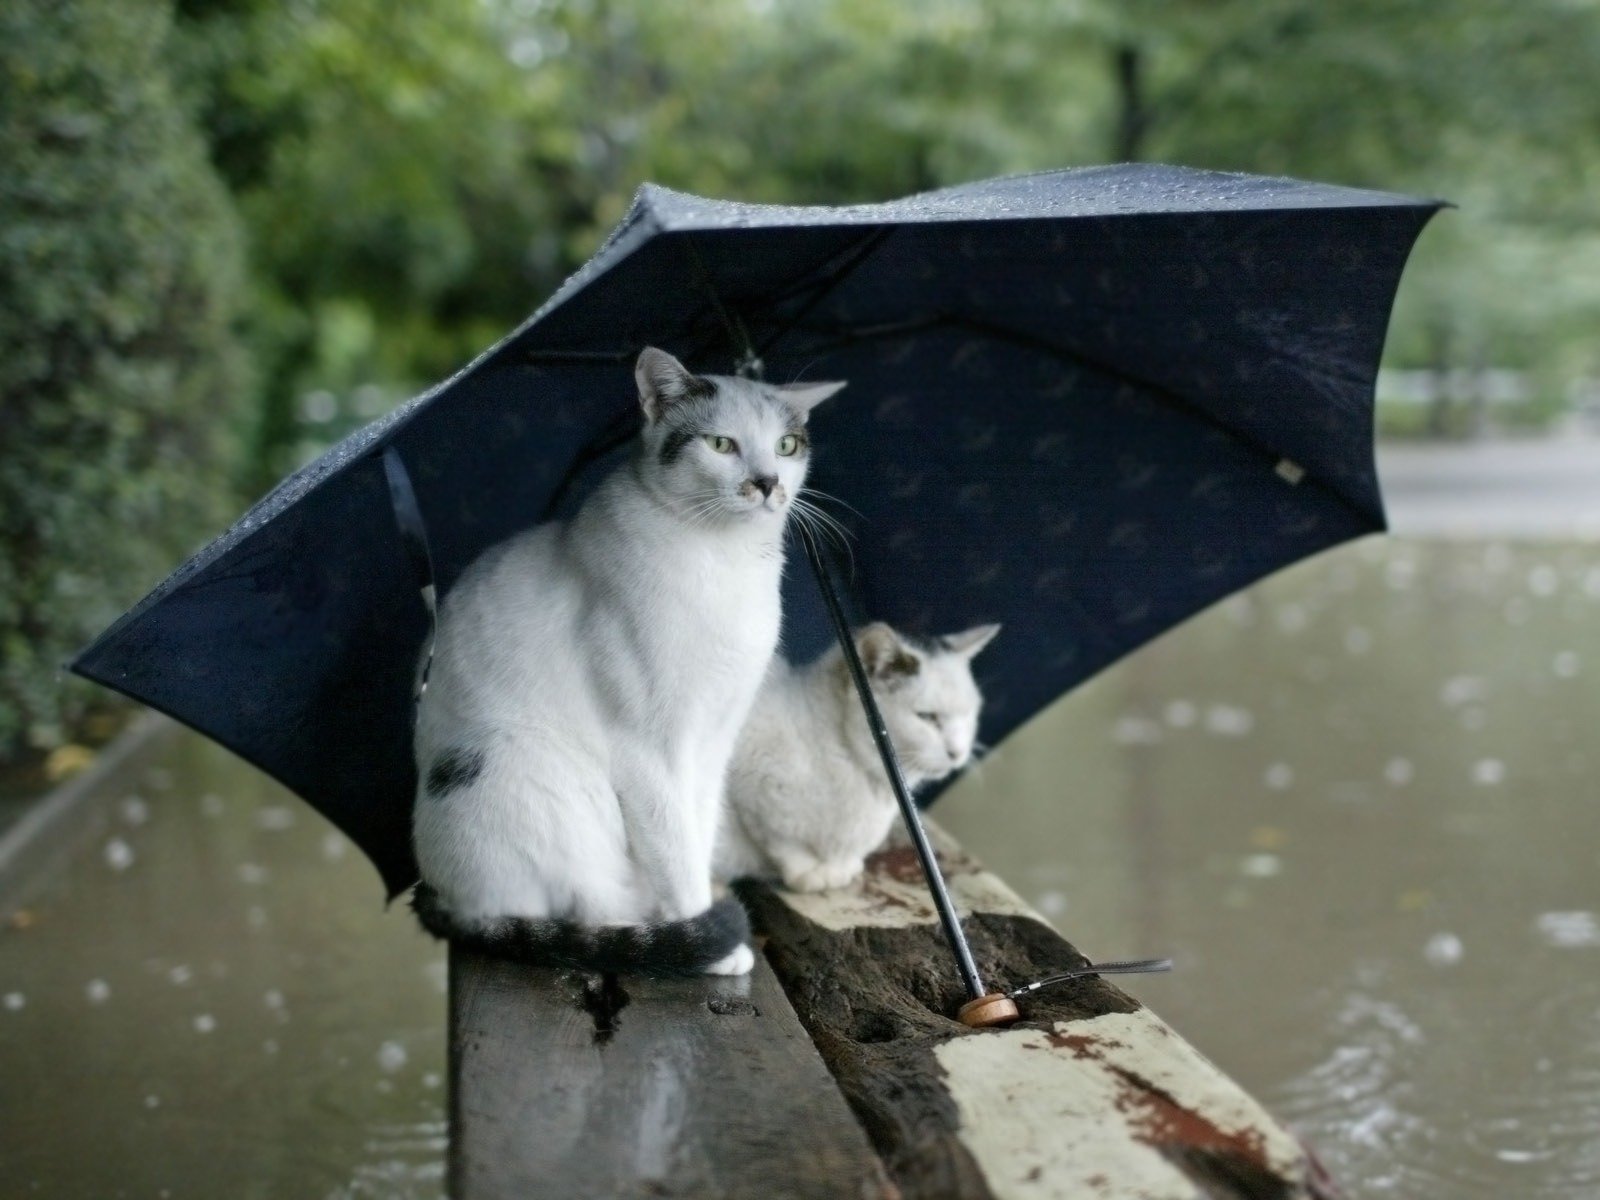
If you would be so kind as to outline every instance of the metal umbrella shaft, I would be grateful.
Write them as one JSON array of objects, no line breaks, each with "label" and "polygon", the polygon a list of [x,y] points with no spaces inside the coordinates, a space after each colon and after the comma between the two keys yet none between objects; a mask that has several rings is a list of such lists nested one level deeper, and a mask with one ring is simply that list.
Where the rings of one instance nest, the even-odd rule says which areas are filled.
[{"label": "metal umbrella shaft", "polygon": [[816,541],[807,530],[798,530],[868,721],[871,732],[935,904],[942,927],[971,1000],[977,1001],[987,995],[941,872],[905,780],[828,569]]}]

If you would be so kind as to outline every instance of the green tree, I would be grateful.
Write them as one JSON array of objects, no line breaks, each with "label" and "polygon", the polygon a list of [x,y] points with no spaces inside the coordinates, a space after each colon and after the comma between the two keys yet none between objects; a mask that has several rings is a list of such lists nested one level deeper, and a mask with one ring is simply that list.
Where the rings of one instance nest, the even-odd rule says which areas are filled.
[{"label": "green tree", "polygon": [[232,453],[246,400],[243,356],[230,324],[243,287],[236,226],[226,193],[209,167],[204,144],[174,96],[163,59],[170,21],[164,6],[149,0],[18,0],[0,12],[0,330],[0,758],[26,745],[49,746],[95,695],[88,688],[63,688],[57,671],[63,660],[222,521],[231,504]]}]

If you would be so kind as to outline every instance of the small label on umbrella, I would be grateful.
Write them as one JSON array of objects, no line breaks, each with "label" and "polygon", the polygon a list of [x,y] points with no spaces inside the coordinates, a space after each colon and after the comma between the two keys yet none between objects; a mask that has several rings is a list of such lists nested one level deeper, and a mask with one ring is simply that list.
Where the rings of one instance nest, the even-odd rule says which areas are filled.
[{"label": "small label on umbrella", "polygon": [[1305,469],[1299,464],[1286,458],[1279,460],[1275,468],[1276,474],[1291,485],[1298,485],[1305,476]]}]

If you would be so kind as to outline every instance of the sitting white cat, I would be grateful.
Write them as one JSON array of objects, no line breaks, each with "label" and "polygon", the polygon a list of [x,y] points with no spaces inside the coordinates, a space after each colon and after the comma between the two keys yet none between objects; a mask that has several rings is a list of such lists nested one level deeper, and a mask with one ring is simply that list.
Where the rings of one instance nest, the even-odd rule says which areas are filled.
[{"label": "sitting white cat", "polygon": [[[715,868],[720,879],[779,876],[792,891],[816,891],[845,886],[861,875],[865,858],[884,841],[898,809],[841,651],[836,645],[812,664],[797,669],[775,655],[735,750],[728,781],[728,810],[719,833]],[[856,643],[909,788],[939,780],[965,765],[971,757],[983,698],[970,670],[973,657],[999,632],[999,625],[985,625],[926,641],[900,634],[886,624],[874,623],[857,632]]]},{"label": "sitting white cat", "polygon": [[635,367],[644,421],[630,461],[606,478],[569,522],[541,524],[483,552],[442,599],[430,683],[420,702],[415,747],[418,780],[412,834],[422,877],[413,902],[425,929],[486,953],[541,964],[660,974],[744,973],[753,963],[745,914],[733,897],[712,903],[712,861],[726,770],[740,728],[777,643],[785,523],[808,470],[807,416],[842,383],[768,385],[733,377],[695,376],[664,351],[646,348]]}]

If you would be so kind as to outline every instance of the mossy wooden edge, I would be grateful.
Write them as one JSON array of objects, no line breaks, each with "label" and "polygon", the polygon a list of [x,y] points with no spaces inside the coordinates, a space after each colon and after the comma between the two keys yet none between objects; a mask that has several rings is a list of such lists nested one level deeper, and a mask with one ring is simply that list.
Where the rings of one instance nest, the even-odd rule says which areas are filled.
[{"label": "mossy wooden edge", "polygon": [[[952,1200],[1078,1196],[1132,1200],[1326,1200],[1339,1195],[1312,1156],[1247,1094],[1137,1001],[1099,977],[1061,984],[1023,1002],[1022,1021],[1006,1030],[969,1030],[953,1018],[965,999],[909,846],[894,846],[874,856],[859,884],[831,893],[799,896],[765,884],[742,883],[740,891],[767,940],[766,955],[817,1048],[907,1200]],[[982,974],[990,985],[1017,986],[1082,962],[1078,952],[1004,885],[936,829],[934,837]]]}]

